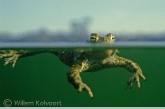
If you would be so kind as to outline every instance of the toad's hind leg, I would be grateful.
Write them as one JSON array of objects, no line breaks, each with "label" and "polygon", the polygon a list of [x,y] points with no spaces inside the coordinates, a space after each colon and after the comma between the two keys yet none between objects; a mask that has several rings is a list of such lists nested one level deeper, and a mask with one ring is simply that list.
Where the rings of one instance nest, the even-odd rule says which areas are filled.
[{"label": "toad's hind leg", "polygon": [[93,98],[93,94],[91,90],[86,84],[82,82],[82,80],[80,76],[80,72],[82,72],[86,62],[87,61],[83,62],[80,64],[73,65],[70,70],[69,70],[67,74],[68,79],[68,83],[69,81],[77,90],[78,88],[78,92],[80,92],[84,89],[85,90],[89,93],[90,98]]}]

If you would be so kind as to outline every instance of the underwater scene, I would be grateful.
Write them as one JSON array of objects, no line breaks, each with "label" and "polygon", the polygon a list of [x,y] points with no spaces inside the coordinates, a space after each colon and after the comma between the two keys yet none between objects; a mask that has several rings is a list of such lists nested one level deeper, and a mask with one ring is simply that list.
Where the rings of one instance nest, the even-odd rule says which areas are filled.
[{"label": "underwater scene", "polygon": [[139,90],[135,81],[131,89],[125,89],[127,82],[132,76],[130,72],[123,67],[108,68],[96,71],[92,72],[84,72],[80,73],[83,82],[89,86],[93,93],[94,97],[90,98],[88,93],[86,90],[82,90],[79,94],[78,91],[73,85],[69,83],[67,77],[67,73],[70,67],[65,64],[55,55],[47,52],[39,53],[33,56],[29,56],[18,59],[13,69],[11,62],[4,67],[5,60],[0,58],[0,106],[22,107],[26,107],[28,106],[32,107],[36,106],[38,107],[42,106],[49,107],[49,106],[54,107],[154,107],[156,106],[161,107],[165,107],[165,89],[164,85],[165,81],[165,69],[164,65],[165,61],[165,48],[164,44],[156,46],[156,44],[153,46],[144,45],[140,46],[135,45],[131,47],[129,44],[112,46],[109,47],[105,46],[85,46],[80,44],[80,46],[77,44],[73,46],[62,44],[62,47],[55,45],[47,44],[50,46],[41,46],[36,44],[33,48],[31,44],[27,48],[27,45],[21,46],[18,43],[18,46],[13,46],[9,45],[1,46],[1,50],[28,50],[37,51],[44,50],[48,51],[49,49],[66,50],[74,51],[78,49],[88,50],[91,49],[94,51],[102,52],[108,49],[116,49],[120,52],[115,55],[131,60],[139,65],[142,71],[144,76],[146,77],[146,82],[140,77],[140,88]]},{"label": "underwater scene", "polygon": [[26,0],[0,0],[0,107],[58,107],[165,107],[165,22],[165,0],[112,0]]}]

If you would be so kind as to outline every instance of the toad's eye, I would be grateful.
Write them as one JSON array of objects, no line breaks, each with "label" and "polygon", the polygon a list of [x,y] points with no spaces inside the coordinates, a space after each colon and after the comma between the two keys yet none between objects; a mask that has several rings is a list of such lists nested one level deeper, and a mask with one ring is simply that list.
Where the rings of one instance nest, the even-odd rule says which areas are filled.
[{"label": "toad's eye", "polygon": [[91,36],[90,39],[96,39],[96,37],[95,36]]},{"label": "toad's eye", "polygon": [[93,33],[89,36],[92,36],[90,38],[90,42],[94,42],[94,43],[99,41],[99,36],[100,38],[99,34],[95,33]]},{"label": "toad's eye", "polygon": [[115,36],[113,36],[112,39],[115,39]]},{"label": "toad's eye", "polygon": [[97,42],[99,39],[99,37],[95,36],[91,36],[90,39],[91,42]]}]

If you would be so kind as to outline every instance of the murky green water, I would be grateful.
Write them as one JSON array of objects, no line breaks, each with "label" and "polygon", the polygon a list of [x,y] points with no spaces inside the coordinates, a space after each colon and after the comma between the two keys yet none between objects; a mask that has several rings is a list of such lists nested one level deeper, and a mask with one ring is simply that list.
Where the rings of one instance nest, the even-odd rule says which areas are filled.
[{"label": "murky green water", "polygon": [[[12,101],[12,106],[16,106],[15,102],[22,101],[18,106],[47,106],[43,102],[57,102],[56,106],[63,107],[77,106],[90,107],[97,106],[110,107],[119,106],[117,107],[126,106],[133,106],[137,107],[146,106],[165,106],[165,84],[165,47],[113,47],[118,49],[120,52],[118,55],[132,60],[140,65],[147,80],[146,82],[141,79],[141,89],[137,89],[136,84],[134,84],[132,89],[125,90],[126,82],[132,76],[129,72],[123,68],[115,68],[107,69],[99,71],[92,73],[89,72],[85,73],[80,73],[83,80],[92,90],[94,95],[94,99],[90,99],[88,93],[85,91],[78,93],[76,89],[69,83],[68,83],[66,74],[69,69],[69,67],[64,64],[59,60],[57,56],[47,53],[40,54],[20,59],[16,64],[16,65],[13,69],[10,64],[4,67],[4,61],[2,58],[0,61],[0,106],[4,106],[4,100],[9,99]],[[99,47],[95,50],[99,50],[104,49]],[[10,100],[5,103],[10,105]],[[40,103],[39,105],[35,102]],[[36,49],[41,49],[40,47]]]}]

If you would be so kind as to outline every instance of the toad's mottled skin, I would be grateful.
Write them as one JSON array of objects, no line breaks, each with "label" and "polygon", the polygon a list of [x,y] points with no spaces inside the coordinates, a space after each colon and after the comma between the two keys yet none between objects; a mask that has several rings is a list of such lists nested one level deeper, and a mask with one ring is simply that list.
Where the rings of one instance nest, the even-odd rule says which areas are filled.
[{"label": "toad's mottled skin", "polygon": [[[11,62],[13,67],[18,59],[21,58],[34,55],[45,52],[49,52],[54,54],[59,57],[59,58],[62,62],[70,67],[70,69],[67,73],[68,80],[74,87],[78,89],[78,92],[80,92],[84,89],[88,92],[90,97],[93,98],[94,96],[91,90],[82,80],[80,76],[80,73],[83,72],[93,72],[107,68],[118,67],[122,67],[126,69],[134,75],[128,80],[126,88],[129,87],[131,88],[133,83],[136,81],[138,89],[139,87],[140,89],[140,84],[139,80],[140,76],[143,80],[146,80],[147,79],[143,76],[142,71],[138,64],[128,59],[121,57],[120,57],[115,54],[119,51],[118,50],[110,49],[97,51],[93,50],[89,50],[77,49],[72,51],[68,50],[53,50],[55,49],[47,51],[42,50],[40,51],[20,50],[1,50],[0,53],[0,58],[5,58],[5,65],[6,65],[10,62]],[[115,37],[110,33],[108,34],[104,37],[102,37],[95,33],[92,33],[90,39],[86,41],[88,42],[86,43],[107,43],[111,44],[115,41]]]}]

